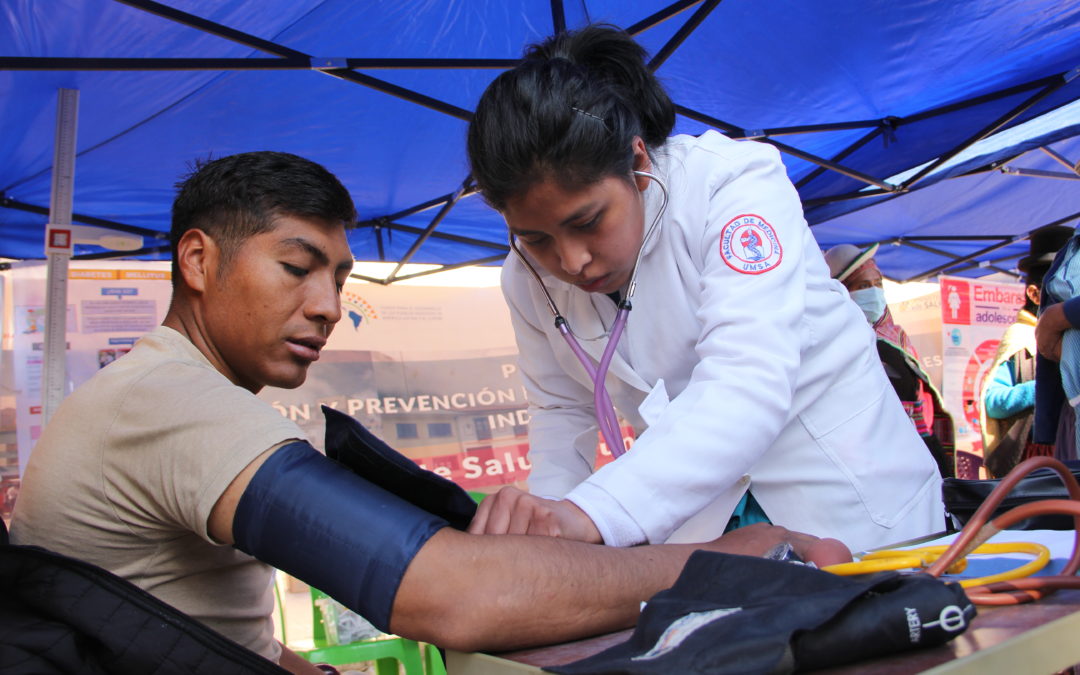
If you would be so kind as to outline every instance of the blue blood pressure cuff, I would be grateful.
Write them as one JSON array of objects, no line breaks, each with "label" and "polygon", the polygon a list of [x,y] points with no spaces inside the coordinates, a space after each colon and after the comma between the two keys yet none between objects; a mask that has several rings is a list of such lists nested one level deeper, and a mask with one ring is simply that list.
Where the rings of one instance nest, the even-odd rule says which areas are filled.
[{"label": "blue blood pressure cuff", "polygon": [[341,463],[358,475],[428,512],[445,518],[452,527],[465,531],[476,513],[477,505],[465,490],[455,483],[433,472],[421,468],[414,462],[386,444],[349,415],[324,406],[322,408],[326,422],[325,445],[327,456]]},{"label": "blue blood pressure cuff", "polygon": [[[377,453],[368,446],[370,434],[356,421],[342,413],[327,414],[327,438],[334,430],[334,454],[323,455],[306,442],[294,442],[277,450],[259,467],[242,496],[234,515],[233,532],[236,548],[294,576],[330,595],[388,633],[391,611],[399,584],[413,557],[434,533],[452,523],[442,514],[448,513],[467,526],[472,514],[451,495],[459,490],[475,513],[475,504],[460,487],[424,470],[380,442]],[[425,509],[429,495],[416,493],[431,484],[442,485],[442,504],[458,504],[457,509]],[[331,458],[347,456],[360,470]],[[450,484],[453,489],[431,480],[431,476]]]}]

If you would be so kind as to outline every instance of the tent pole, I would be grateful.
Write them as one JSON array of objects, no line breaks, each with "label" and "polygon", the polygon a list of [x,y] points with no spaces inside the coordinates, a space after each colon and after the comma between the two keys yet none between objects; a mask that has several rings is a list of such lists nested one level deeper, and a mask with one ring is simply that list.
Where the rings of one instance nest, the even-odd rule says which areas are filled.
[{"label": "tent pole", "polygon": [[66,351],[67,285],[68,263],[72,254],[74,234],[71,222],[79,92],[74,89],[59,89],[49,218],[46,232],[45,249],[47,257],[46,298],[46,317],[41,389],[42,403],[42,426],[46,426],[64,397],[66,374]]},{"label": "tent pole", "polygon": [[[1025,240],[1029,235],[1025,234],[1011,237],[1003,237],[1003,241],[962,257],[956,257],[946,252],[934,248],[912,243],[901,238],[897,241],[901,244],[947,257],[954,257],[951,262],[938,266],[928,271],[903,281],[921,281],[967,262],[975,260],[987,254],[1010,245],[1016,242]],[[1009,274],[1008,270],[997,270]]]},{"label": "tent pole", "polygon": [[990,135],[1016,117],[1020,115],[1048,96],[1062,87],[1070,81],[1067,77],[1059,77],[1056,82],[1048,85],[1028,98],[958,145],[948,152],[942,155],[905,181],[901,187],[907,189],[940,166],[979,141]]},{"label": "tent pole", "polygon": [[403,257],[399,260],[394,269],[387,278],[388,283],[396,279],[396,275],[404,265],[408,263],[416,252],[429,237],[434,230],[462,197],[470,192],[472,184],[472,177],[470,174],[455,193],[439,211],[428,226],[412,245]]},{"label": "tent pole", "polygon": [[566,32],[566,22],[565,11],[562,0],[550,0],[551,11],[552,15],[553,34],[560,34]]},{"label": "tent pole", "polygon": [[1035,169],[1017,168],[1009,166],[1001,166],[998,171],[1005,175],[1033,177],[1050,178],[1068,180],[1080,180],[1080,175],[1073,173],[1068,173]]},{"label": "tent pole", "polygon": [[624,29],[629,34],[635,36],[646,30],[667,20],[689,8],[700,3],[703,0],[680,0]]},{"label": "tent pole", "polygon": [[1048,146],[1042,146],[1039,149],[1059,163],[1078,175],[1080,175],[1080,161],[1078,161],[1074,164],[1069,162],[1069,160]]},{"label": "tent pole", "polygon": [[648,67],[653,71],[657,70],[707,17],[722,0],[706,0],[662,48],[657,53],[652,60],[648,63]]}]

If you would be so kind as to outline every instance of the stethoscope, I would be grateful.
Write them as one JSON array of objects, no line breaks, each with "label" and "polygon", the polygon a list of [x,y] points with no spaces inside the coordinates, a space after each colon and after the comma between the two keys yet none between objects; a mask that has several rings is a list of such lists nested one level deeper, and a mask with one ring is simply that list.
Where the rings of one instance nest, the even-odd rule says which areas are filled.
[{"label": "stethoscope", "polygon": [[[546,297],[548,306],[554,317],[554,324],[586,371],[593,383],[594,393],[594,405],[598,426],[607,446],[616,459],[625,453],[616,413],[605,384],[607,371],[632,308],[631,300],[636,289],[636,279],[639,265],[644,249],[656,230],[668,204],[668,189],[662,180],[654,174],[642,171],[633,171],[634,175],[648,178],[661,188],[663,200],[659,209],[643,239],[636,257],[625,297],[619,302],[616,317],[610,329],[598,336],[590,338],[576,336],[566,319],[561,314],[556,304],[541,278],[528,260],[517,247],[513,233],[508,234],[511,249],[525,265]],[[594,341],[610,336],[599,362],[595,363],[581,346],[579,340]]]}]

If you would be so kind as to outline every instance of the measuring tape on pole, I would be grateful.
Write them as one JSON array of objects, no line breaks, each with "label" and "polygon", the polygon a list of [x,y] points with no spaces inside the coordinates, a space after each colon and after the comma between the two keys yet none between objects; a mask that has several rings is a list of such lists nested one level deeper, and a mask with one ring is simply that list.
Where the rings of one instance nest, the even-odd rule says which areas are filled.
[{"label": "measuring tape on pole", "polygon": [[74,236],[72,225],[72,206],[79,91],[72,89],[59,89],[49,219],[46,232],[45,251],[47,258],[45,342],[42,369],[42,426],[46,425],[65,395],[66,383],[67,329],[67,297],[68,263],[73,252]]}]

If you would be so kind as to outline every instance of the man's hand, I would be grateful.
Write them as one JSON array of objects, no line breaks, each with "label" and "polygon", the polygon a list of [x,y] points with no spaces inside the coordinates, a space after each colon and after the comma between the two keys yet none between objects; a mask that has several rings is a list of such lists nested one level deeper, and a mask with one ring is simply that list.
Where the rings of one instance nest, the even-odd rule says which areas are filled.
[{"label": "man's hand", "polygon": [[522,534],[550,536],[592,543],[603,543],[599,532],[588,516],[576,505],[566,500],[554,500],[538,497],[508,485],[482,501],[468,529],[471,534]]},{"label": "man's hand", "polygon": [[704,549],[726,553],[756,556],[762,556],[776,545],[785,542],[790,543],[797,555],[805,562],[812,562],[819,567],[852,561],[850,550],[842,543],[834,539],[823,539],[810,535],[763,523],[759,523],[734,530],[713,541],[701,545]]},{"label": "man's hand", "polygon": [[1036,343],[1039,354],[1055,362],[1060,361],[1061,355],[1063,333],[1072,328],[1064,312],[1063,303],[1058,303],[1044,308],[1040,313],[1035,329]]}]

